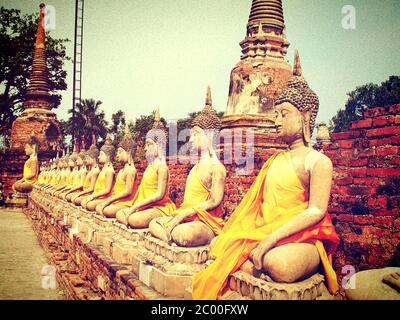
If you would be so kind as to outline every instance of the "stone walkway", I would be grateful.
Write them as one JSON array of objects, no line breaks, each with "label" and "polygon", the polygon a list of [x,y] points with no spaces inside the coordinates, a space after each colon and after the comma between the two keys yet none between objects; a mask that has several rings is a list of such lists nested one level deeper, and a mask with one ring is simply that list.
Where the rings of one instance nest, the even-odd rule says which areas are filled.
[{"label": "stone walkway", "polygon": [[0,300],[56,300],[64,298],[60,288],[54,289],[43,289],[42,281],[45,287],[50,287],[45,283],[51,283],[42,280],[53,279],[42,275],[43,268],[47,266],[47,260],[44,251],[40,245],[32,228],[29,219],[23,214],[22,210],[13,210],[0,208]]}]

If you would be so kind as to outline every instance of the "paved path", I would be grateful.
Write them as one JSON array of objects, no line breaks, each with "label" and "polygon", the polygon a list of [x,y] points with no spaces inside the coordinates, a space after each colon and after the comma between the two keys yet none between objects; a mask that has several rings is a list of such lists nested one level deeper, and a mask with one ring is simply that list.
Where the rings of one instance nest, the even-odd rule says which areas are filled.
[{"label": "paved path", "polygon": [[29,219],[20,210],[0,209],[0,300],[8,299],[9,300],[39,300],[43,299],[48,300],[64,299],[60,288],[54,289],[43,289],[42,284],[42,268],[48,264],[45,253],[40,245],[32,228]]}]

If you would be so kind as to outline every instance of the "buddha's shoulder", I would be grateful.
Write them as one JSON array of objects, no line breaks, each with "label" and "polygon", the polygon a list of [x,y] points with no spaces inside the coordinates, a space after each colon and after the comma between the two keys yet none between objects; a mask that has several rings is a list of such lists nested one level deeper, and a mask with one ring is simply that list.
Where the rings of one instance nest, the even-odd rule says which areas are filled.
[{"label": "buddha's shoulder", "polygon": [[305,161],[304,161],[306,170],[307,169],[313,169],[317,163],[322,165],[326,167],[332,167],[332,162],[330,158],[324,154],[314,149],[312,149],[305,157]]},{"label": "buddha's shoulder", "polygon": [[226,173],[227,171],[224,165],[218,160],[214,160],[211,164],[211,168],[212,172],[219,173],[227,174]]}]

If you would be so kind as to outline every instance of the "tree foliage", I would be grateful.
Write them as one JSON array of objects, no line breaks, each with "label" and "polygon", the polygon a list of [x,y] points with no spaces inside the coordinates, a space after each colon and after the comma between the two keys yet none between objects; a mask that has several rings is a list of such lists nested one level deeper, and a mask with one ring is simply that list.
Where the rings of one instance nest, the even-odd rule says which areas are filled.
[{"label": "tree foliage", "polygon": [[363,113],[367,110],[371,108],[387,106],[400,103],[400,76],[391,76],[387,81],[383,82],[379,85],[370,83],[356,88],[356,89],[348,94],[349,98],[344,109],[339,110],[330,122],[330,127],[331,131],[336,132],[345,131],[349,130],[351,123],[363,118]]},{"label": "tree foliage", "polygon": [[[25,94],[27,90],[29,76],[32,64],[37,27],[38,17],[38,13],[21,15],[20,10],[12,9],[7,9],[1,6],[0,11],[0,91],[0,136],[9,137],[12,123],[22,110],[22,105]],[[70,60],[66,53],[65,43],[69,41],[68,39],[53,39],[50,34],[46,34],[46,47],[47,65],[49,73],[49,87],[53,95],[55,108],[59,106],[61,99],[61,95],[56,93],[61,90],[66,90],[67,86],[65,79],[67,74],[63,68],[65,61]]]}]

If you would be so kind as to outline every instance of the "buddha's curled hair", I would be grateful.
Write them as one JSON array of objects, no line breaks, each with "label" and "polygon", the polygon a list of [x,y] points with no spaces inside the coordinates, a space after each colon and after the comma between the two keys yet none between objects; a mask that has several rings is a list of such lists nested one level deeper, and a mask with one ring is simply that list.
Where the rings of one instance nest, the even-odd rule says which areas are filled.
[{"label": "buddha's curled hair", "polygon": [[115,147],[113,146],[111,138],[109,134],[107,134],[106,139],[104,144],[101,148],[100,151],[102,151],[109,157],[111,161],[114,159],[115,155]]},{"label": "buddha's curled hair", "polygon": [[288,82],[287,88],[282,92],[275,102],[275,106],[286,102],[290,103],[297,108],[300,112],[309,111],[311,112],[310,123],[310,131],[312,135],[315,124],[319,108],[319,101],[318,97],[314,91],[310,89],[308,84],[302,75],[299,57],[297,49],[295,52],[295,65],[292,78]]}]

